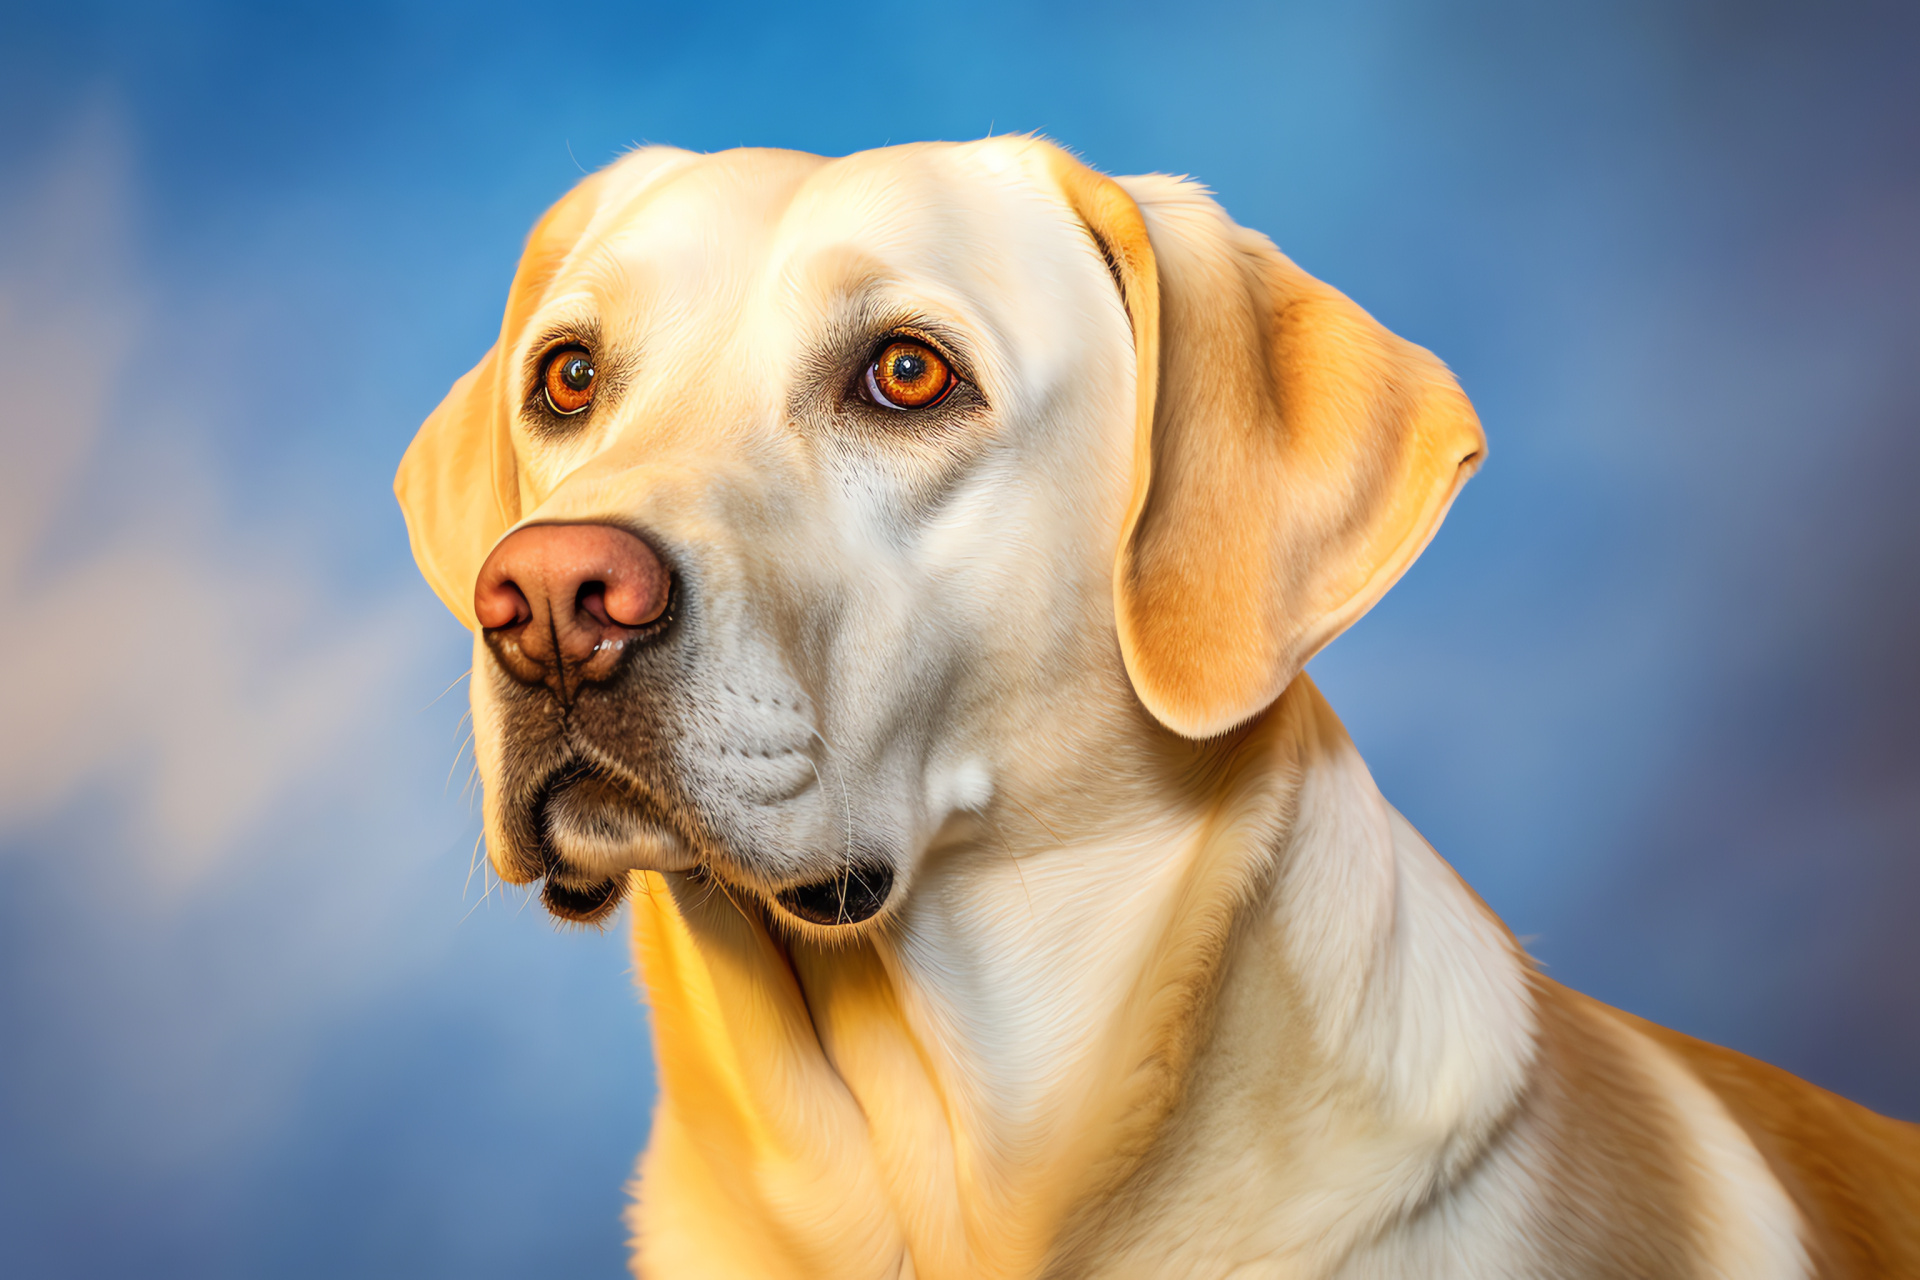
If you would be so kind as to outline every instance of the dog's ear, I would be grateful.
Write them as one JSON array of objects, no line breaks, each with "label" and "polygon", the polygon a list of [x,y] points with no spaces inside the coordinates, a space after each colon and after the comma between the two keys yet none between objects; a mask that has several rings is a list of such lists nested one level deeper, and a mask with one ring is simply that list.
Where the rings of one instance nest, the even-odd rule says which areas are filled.
[{"label": "dog's ear", "polygon": [[512,284],[500,336],[477,366],[461,377],[421,427],[403,457],[394,482],[417,564],[442,601],[469,630],[477,629],[473,600],[474,585],[486,555],[520,515],[519,485],[510,432],[513,392],[511,371],[503,369],[503,357],[591,219],[604,181],[604,172],[585,179],[550,209],[533,228]]},{"label": "dog's ear", "polygon": [[402,459],[394,484],[416,560],[430,585],[464,626],[477,629],[472,594],[479,570],[495,543],[521,516],[521,493],[510,431],[519,371],[508,367],[524,326],[545,298],[547,290],[595,216],[610,199],[630,200],[666,164],[689,154],[665,147],[644,149],[582,180],[544,215],[532,231],[513,280],[499,338],[480,363],[460,379],[423,424]]},{"label": "dog's ear", "polygon": [[1485,438],[1471,405],[1439,359],[1390,333],[1345,296],[1307,275],[1262,236],[1236,225],[1197,184],[1160,176],[1109,180],[1060,152],[1053,167],[1070,202],[1088,227],[1119,285],[1133,330],[1138,367],[1133,495],[1116,556],[1114,587],[1120,645],[1133,686],[1145,707],[1168,728],[1193,739],[1224,733],[1271,706],[1310,658],[1375,603],[1427,545],[1457,492],[1485,456]]},{"label": "dog's ear", "polygon": [[505,429],[501,389],[498,384],[499,348],[497,341],[477,366],[461,377],[419,430],[402,459],[395,481],[395,492],[403,511],[413,554],[424,577],[447,607],[469,630],[478,630],[473,601],[474,584],[486,555],[518,515],[518,497],[511,443],[497,438]]}]

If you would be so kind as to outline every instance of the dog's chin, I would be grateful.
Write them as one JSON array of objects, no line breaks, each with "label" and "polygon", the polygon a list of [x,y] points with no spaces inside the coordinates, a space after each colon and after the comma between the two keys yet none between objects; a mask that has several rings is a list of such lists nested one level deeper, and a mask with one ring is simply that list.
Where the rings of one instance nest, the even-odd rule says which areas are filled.
[{"label": "dog's chin", "polygon": [[614,912],[623,900],[629,873],[636,871],[686,871],[696,866],[700,859],[649,801],[613,775],[591,767],[576,765],[557,771],[539,789],[532,808],[532,824],[540,836],[545,883],[540,897],[547,910],[559,919],[579,923],[598,923]]}]

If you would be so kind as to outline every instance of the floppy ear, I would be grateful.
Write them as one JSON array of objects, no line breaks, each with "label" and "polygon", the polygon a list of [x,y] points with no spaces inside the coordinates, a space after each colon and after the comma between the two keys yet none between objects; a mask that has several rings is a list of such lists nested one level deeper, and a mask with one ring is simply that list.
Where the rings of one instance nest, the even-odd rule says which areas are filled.
[{"label": "floppy ear", "polygon": [[510,442],[496,440],[506,425],[496,419],[499,343],[472,370],[459,379],[422,426],[402,458],[394,488],[405,518],[412,550],[422,574],[448,608],[469,630],[478,630],[472,592],[485,557],[518,515],[518,495]]},{"label": "floppy ear", "polygon": [[[503,366],[502,351],[508,351],[599,208],[609,174],[633,169],[635,156],[584,179],[545,214],[530,235],[512,284],[500,337],[479,364],[460,379],[424,423],[404,455],[395,479],[395,493],[403,510],[415,559],[428,582],[456,617],[471,630],[478,629],[472,597],[479,570],[495,543],[521,516],[519,484],[510,431],[514,375]],[[638,153],[640,159],[656,160],[650,153]]]},{"label": "floppy ear", "polygon": [[1134,490],[1116,556],[1113,585],[1122,658],[1142,704],[1168,728],[1194,739],[1224,733],[1271,706],[1311,657],[1379,600],[1431,539],[1455,495],[1484,457],[1485,439],[1470,403],[1438,358],[1390,333],[1345,296],[1305,274],[1260,234],[1238,227],[1198,184],[1161,176],[1108,180],[1061,153],[1054,169],[1071,204],[1089,227],[1121,288],[1133,328],[1138,366]]}]

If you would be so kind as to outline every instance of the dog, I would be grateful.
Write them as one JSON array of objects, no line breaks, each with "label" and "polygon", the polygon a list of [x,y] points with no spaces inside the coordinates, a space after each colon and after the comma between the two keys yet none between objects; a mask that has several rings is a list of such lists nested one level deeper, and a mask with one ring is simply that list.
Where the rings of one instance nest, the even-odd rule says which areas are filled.
[{"label": "dog", "polygon": [[1302,666],[1408,569],[1487,450],[1477,415],[1444,366],[1231,220],[1199,184],[1165,176],[1107,178],[1043,138],[894,147],[832,159],[785,151],[639,149],[579,183],[530,233],[495,345],[419,429],[395,482],[417,563],[474,639],[473,723],[491,865],[565,921],[601,922],[628,900],[658,1058],[659,1102],[628,1215],[640,1277],[1740,1277],[1920,1276],[1920,1128],[1876,1115],[1770,1067],[1601,1006],[1546,979],[1503,925],[1384,798]]}]

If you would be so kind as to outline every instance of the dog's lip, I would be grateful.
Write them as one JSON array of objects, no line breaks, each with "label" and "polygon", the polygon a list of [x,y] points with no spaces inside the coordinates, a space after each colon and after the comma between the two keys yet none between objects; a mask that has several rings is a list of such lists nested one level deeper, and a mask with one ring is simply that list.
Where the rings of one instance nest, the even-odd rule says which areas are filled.
[{"label": "dog's lip", "polygon": [[697,854],[658,810],[657,802],[616,773],[590,761],[572,759],[549,771],[528,800],[529,822],[539,843],[540,864],[548,885],[542,896],[554,913],[570,919],[610,909],[604,900],[617,900],[617,889],[633,871],[684,871],[698,864]]},{"label": "dog's lip", "polygon": [[[654,797],[628,777],[589,759],[573,756],[550,769],[525,801],[528,824],[538,843],[542,903],[551,914],[563,920],[588,924],[602,922],[624,899],[633,872],[644,871],[710,874],[717,872]],[[863,924],[881,913],[893,896],[896,878],[893,866],[885,859],[859,855],[831,875],[781,887],[741,885],[753,896],[769,900],[777,911],[815,928],[839,928]]]},{"label": "dog's lip", "polygon": [[574,888],[549,875],[541,890],[542,905],[555,917],[574,923],[589,924],[599,923],[614,911],[625,897],[626,876],[612,877],[584,888]]},{"label": "dog's lip", "polygon": [[893,867],[888,862],[873,860],[849,865],[840,872],[824,879],[787,887],[772,895],[783,910],[801,920],[819,927],[840,927],[864,923],[879,913],[891,897],[895,879]]}]

